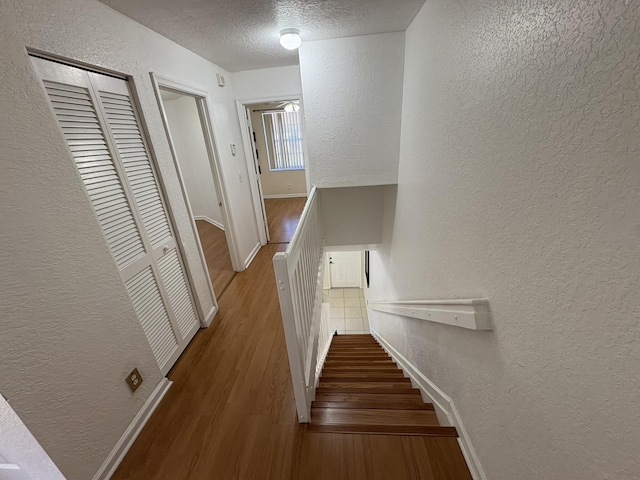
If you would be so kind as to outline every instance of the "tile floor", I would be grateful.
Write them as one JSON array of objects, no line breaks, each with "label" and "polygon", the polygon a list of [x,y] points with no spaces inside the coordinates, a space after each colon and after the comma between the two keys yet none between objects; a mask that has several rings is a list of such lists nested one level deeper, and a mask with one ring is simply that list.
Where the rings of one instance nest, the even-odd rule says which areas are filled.
[{"label": "tile floor", "polygon": [[370,333],[367,310],[363,290],[359,288],[339,288],[335,289],[323,290],[323,302],[328,302],[331,307],[331,329],[336,330],[341,334]]}]

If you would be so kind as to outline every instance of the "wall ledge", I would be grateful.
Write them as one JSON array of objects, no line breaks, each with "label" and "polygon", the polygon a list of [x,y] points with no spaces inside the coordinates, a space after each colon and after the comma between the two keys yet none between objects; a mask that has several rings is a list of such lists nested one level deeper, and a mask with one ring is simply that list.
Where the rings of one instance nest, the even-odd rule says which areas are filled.
[{"label": "wall ledge", "polygon": [[488,300],[480,297],[475,299],[424,300],[371,302],[367,305],[373,310],[413,318],[474,330],[493,330]]}]

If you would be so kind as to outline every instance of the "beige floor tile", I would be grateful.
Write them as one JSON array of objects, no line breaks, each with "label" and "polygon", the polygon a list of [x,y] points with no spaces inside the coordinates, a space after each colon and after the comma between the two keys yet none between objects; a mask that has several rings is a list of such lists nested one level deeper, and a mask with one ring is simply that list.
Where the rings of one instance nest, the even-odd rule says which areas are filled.
[{"label": "beige floor tile", "polygon": [[345,329],[348,331],[364,331],[363,320],[362,318],[345,318]]},{"label": "beige floor tile", "polygon": [[329,290],[329,296],[332,297],[344,297],[344,289],[333,289]]},{"label": "beige floor tile", "polygon": [[362,317],[362,309],[359,307],[345,307],[344,312],[344,317]]},{"label": "beige floor tile", "polygon": [[370,328],[368,317],[367,319],[366,317],[362,319],[363,323],[363,325],[364,329],[368,331]]},{"label": "beige floor tile", "polygon": [[346,307],[360,307],[360,299],[356,297],[347,297],[343,299],[345,308]]},{"label": "beige floor tile", "polygon": [[363,289],[359,289],[359,296],[362,298],[364,298],[364,291]]},{"label": "beige floor tile", "polygon": [[343,289],[344,293],[344,297],[359,297],[359,290],[361,289],[355,288],[345,288],[347,289]]},{"label": "beige floor tile", "polygon": [[345,329],[345,319],[343,318],[331,318],[329,321],[330,329],[333,330],[344,331]]},{"label": "beige floor tile", "polygon": [[345,305],[345,300],[347,299],[340,297],[330,297],[329,302],[332,307],[344,307]]},{"label": "beige floor tile", "polygon": [[341,307],[331,307],[331,318],[345,318],[345,308]]},{"label": "beige floor tile", "polygon": [[360,298],[359,303],[360,301],[360,306],[364,308],[366,307],[366,300],[364,298]]}]

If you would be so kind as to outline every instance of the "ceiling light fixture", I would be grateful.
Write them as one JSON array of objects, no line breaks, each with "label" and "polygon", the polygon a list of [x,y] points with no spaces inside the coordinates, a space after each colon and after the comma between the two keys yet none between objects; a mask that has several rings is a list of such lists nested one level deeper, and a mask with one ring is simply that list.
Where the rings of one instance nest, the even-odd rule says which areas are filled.
[{"label": "ceiling light fixture", "polygon": [[297,102],[291,101],[292,102],[285,103],[284,106],[284,111],[288,113],[291,113],[300,111],[300,106]]},{"label": "ceiling light fixture", "polygon": [[280,44],[286,49],[290,50],[294,50],[298,48],[302,43],[300,35],[300,30],[296,28],[288,28],[280,31]]}]

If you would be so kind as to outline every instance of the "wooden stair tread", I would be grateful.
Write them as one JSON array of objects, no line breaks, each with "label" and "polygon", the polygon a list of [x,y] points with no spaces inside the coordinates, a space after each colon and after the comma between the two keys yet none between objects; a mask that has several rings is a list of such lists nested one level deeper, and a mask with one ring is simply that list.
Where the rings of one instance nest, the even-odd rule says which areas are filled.
[{"label": "wooden stair tread", "polygon": [[401,370],[378,371],[367,371],[349,370],[345,371],[323,370],[321,378],[354,378],[359,379],[364,378],[368,378],[372,379],[377,378],[384,379],[405,378]]},{"label": "wooden stair tread", "polygon": [[311,424],[332,424],[330,425],[340,424],[351,425],[418,426],[439,425],[437,418],[434,411],[426,410],[370,409],[352,409],[318,408],[311,408]]},{"label": "wooden stair tread", "polygon": [[402,385],[392,387],[375,385],[359,386],[354,386],[351,384],[342,384],[338,385],[332,384],[326,387],[320,385],[316,390],[317,393],[371,393],[392,394],[396,393],[401,394],[411,392],[415,392],[419,394],[419,390]]},{"label": "wooden stair tread", "polygon": [[406,377],[380,345],[369,334],[356,337],[334,336],[326,358],[311,410],[311,422],[307,427],[308,431],[315,432],[403,435],[419,435],[453,437],[457,436],[456,428],[440,426],[432,404],[423,402],[420,391],[412,386],[410,379]]},{"label": "wooden stair tread", "polygon": [[434,437],[457,437],[458,433],[455,427],[445,426],[388,426],[366,425],[320,425],[311,423],[307,425],[307,432],[326,433],[363,434],[386,435],[416,435]]},{"label": "wooden stair tread", "polygon": [[347,358],[337,359],[331,359],[327,358],[324,364],[328,366],[339,365],[369,365],[373,366],[378,365],[396,365],[392,360],[388,358],[384,358],[380,357],[375,359],[351,359]]},{"label": "wooden stair tread", "polygon": [[411,383],[410,379],[403,376],[401,373],[389,375],[381,375],[378,373],[365,375],[345,374],[347,375],[322,375],[320,378],[320,382],[326,382],[330,383],[341,382],[355,383],[362,382],[368,383],[371,382],[382,383],[386,382],[391,384],[404,383]]},{"label": "wooden stair tread", "polygon": [[422,397],[417,389],[409,392],[393,393],[370,393],[366,392],[348,393],[339,393],[335,392],[325,393],[317,393],[316,396],[315,401],[319,401],[330,402],[334,401],[339,402],[376,402],[380,403],[387,402],[394,402],[417,403],[424,404]]},{"label": "wooden stair tread", "polygon": [[392,363],[385,364],[361,365],[352,365],[348,363],[343,363],[345,364],[340,364],[328,366],[325,365],[323,371],[340,372],[347,372],[351,371],[362,372],[392,372],[401,371],[396,364]]},{"label": "wooden stair tread", "polygon": [[319,401],[315,400],[312,405],[313,408],[358,409],[373,409],[378,410],[382,409],[387,410],[428,410],[433,411],[434,409],[433,405],[421,402],[403,400],[397,401],[388,400],[380,401]]}]

